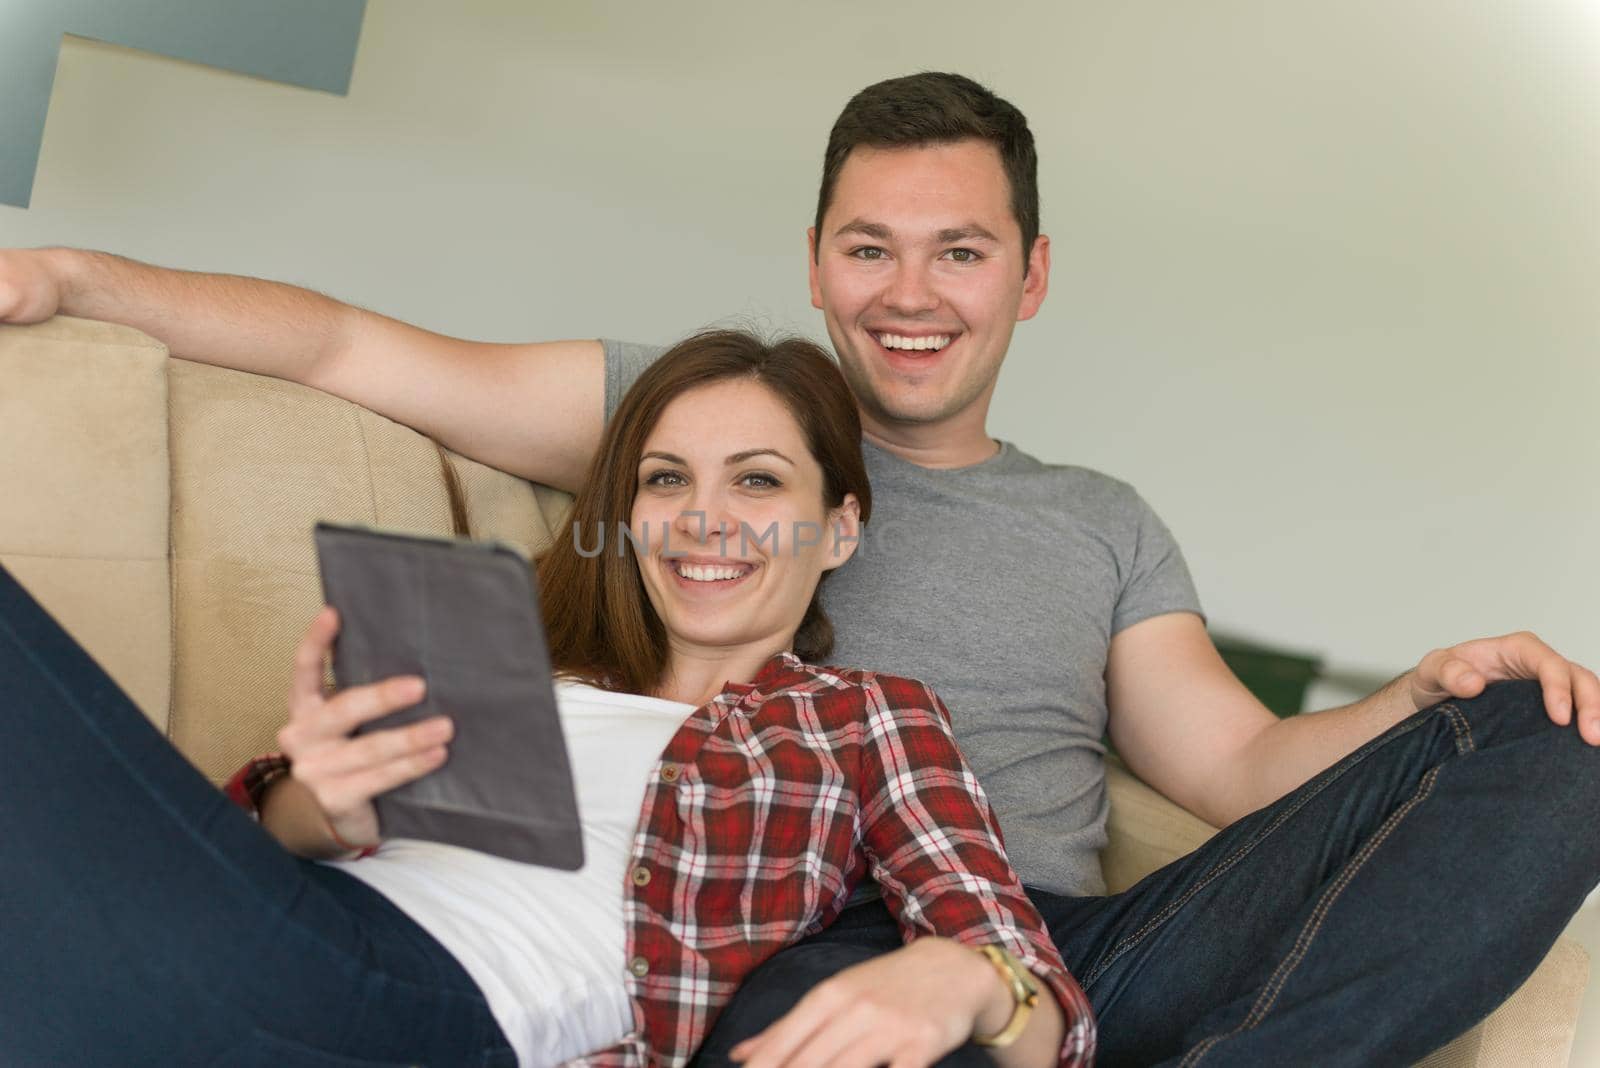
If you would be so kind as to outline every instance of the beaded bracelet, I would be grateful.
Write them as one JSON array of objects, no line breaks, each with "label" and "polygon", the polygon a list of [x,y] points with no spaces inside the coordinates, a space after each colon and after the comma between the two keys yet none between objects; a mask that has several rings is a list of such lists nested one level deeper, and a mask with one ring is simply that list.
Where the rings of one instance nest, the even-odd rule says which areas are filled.
[{"label": "beaded bracelet", "polygon": [[358,854],[355,859],[360,859],[371,855],[376,852],[378,846],[359,846],[348,843],[339,834],[330,819],[325,819],[328,832],[334,843],[347,852],[352,852]]}]

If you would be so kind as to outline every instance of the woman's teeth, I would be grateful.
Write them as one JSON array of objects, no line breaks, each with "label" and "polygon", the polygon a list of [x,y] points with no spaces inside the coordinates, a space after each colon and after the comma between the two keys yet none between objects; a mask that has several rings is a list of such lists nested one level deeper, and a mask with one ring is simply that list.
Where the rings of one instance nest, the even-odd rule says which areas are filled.
[{"label": "woman's teeth", "polygon": [[748,573],[748,569],[730,567],[689,565],[675,565],[674,570],[682,577],[695,581],[718,581],[742,577]]},{"label": "woman's teeth", "polygon": [[885,348],[917,351],[926,350],[937,351],[948,345],[952,336],[944,335],[917,337],[908,337],[891,334],[878,334],[877,338]]}]

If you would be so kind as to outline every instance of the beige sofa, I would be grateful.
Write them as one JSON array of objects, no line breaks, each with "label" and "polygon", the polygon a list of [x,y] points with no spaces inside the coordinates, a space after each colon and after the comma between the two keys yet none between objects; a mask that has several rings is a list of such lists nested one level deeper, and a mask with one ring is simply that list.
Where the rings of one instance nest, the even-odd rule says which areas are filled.
[{"label": "beige sofa", "polygon": [[[129,328],[62,317],[37,326],[0,328],[0,560],[90,650],[158,727],[215,783],[252,755],[270,748],[283,717],[291,652],[321,600],[309,529],[318,518],[438,533],[452,530],[439,453],[427,438],[352,404],[300,386],[169,358],[161,344]],[[1566,1065],[1589,961],[1581,947],[1563,939],[1519,992],[1478,1027],[1427,1059],[1428,1067]],[[1111,842],[1102,859],[1113,891],[1195,847],[1213,831],[1117,767],[1111,768]],[[560,526],[566,496],[453,455],[448,458],[465,489],[472,532],[532,550]]]}]

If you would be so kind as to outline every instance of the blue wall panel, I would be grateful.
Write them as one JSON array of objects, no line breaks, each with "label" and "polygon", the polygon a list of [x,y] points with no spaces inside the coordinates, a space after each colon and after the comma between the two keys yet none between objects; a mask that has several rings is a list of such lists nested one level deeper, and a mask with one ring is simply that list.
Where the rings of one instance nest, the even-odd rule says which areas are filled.
[{"label": "blue wall panel", "polygon": [[0,0],[0,203],[28,206],[62,34],[83,36],[273,80],[341,94],[347,92],[366,0]]}]

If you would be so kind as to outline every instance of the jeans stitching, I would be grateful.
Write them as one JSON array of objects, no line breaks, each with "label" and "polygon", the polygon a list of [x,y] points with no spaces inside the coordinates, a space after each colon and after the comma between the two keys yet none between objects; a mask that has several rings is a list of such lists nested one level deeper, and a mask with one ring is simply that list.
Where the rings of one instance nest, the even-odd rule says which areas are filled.
[{"label": "jeans stitching", "polygon": [[[1085,992],[1114,962],[1144,939],[1146,935],[1166,922],[1192,898],[1249,853],[1324,790],[1360,764],[1362,759],[1377,748],[1381,735],[1346,757],[1357,756],[1361,758],[1352,760],[1334,773],[1326,773],[1326,779],[1302,798],[1298,803],[1282,812],[1270,825],[1240,847],[1234,854],[1219,862],[1185,893],[1154,916],[1138,931],[1119,942],[1079,983]],[[1392,741],[1425,724],[1426,719],[1419,719],[1405,731],[1386,741]]]},{"label": "jeans stitching", "polygon": [[1440,709],[1447,717],[1456,731],[1458,753],[1466,753],[1475,751],[1476,747],[1471,731],[1470,723],[1456,705],[1452,704],[1440,705]]},{"label": "jeans stitching", "polygon": [[[1256,1026],[1272,1008],[1291,974],[1305,955],[1333,905],[1379,847],[1417,806],[1430,795],[1440,770],[1437,765],[1424,776],[1416,794],[1391,816],[1324,894],[1298,937],[1295,945],[1280,964],[1262,991],[1246,1020],[1227,1034],[1210,1036],[1188,1053],[1180,1063],[1180,1068],[1188,1068],[1196,1063],[1219,1042]],[[1446,715],[1456,710],[1447,708]]]}]

